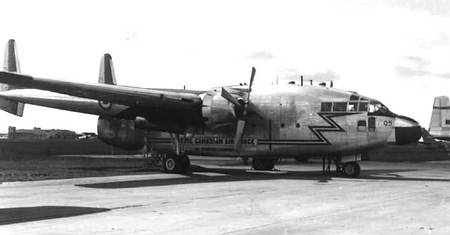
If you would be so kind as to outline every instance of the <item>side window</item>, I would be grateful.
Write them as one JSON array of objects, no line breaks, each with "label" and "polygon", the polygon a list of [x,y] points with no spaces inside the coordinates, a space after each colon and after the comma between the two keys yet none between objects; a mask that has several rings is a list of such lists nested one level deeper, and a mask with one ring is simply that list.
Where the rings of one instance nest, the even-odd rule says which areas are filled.
[{"label": "side window", "polygon": [[446,125],[450,125],[450,119],[447,119],[445,122]]},{"label": "side window", "polygon": [[345,112],[347,109],[347,103],[345,102],[335,102],[333,106],[333,111],[338,112]]},{"label": "side window", "polygon": [[369,131],[374,131],[376,127],[376,122],[375,117],[369,117],[368,120],[368,127]]},{"label": "side window", "polygon": [[357,123],[357,130],[360,131],[366,131],[366,120],[359,120]]},{"label": "side window", "polygon": [[366,112],[368,108],[368,103],[366,102],[360,102],[359,105],[358,111],[361,111]]},{"label": "side window", "polygon": [[324,112],[330,112],[332,109],[332,103],[330,102],[322,102],[321,105],[321,111]]},{"label": "side window", "polygon": [[352,112],[357,111],[357,104],[359,103],[355,102],[350,102],[347,107],[347,111]]},{"label": "side window", "polygon": [[357,101],[361,98],[357,95],[353,94],[350,96],[350,100],[353,101],[355,101],[353,100]]}]

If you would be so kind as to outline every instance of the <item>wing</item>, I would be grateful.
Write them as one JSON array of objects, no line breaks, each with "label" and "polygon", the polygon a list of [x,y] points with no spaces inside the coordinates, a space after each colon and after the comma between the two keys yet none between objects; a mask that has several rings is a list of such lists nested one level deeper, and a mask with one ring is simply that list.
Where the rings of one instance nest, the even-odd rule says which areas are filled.
[{"label": "wing", "polygon": [[[197,126],[202,124],[202,117],[201,112],[202,102],[201,98],[197,95],[189,93],[148,89],[106,84],[89,84],[72,82],[40,78],[9,72],[0,71],[0,83],[11,85],[22,88],[36,89],[54,92],[87,99],[96,100],[108,103],[108,102],[129,107],[128,113],[137,116],[142,116],[150,120],[158,122],[173,122],[179,125],[192,125]],[[9,99],[15,99],[11,94]],[[2,97],[8,99],[7,94]]]},{"label": "wing", "polygon": [[[21,116],[23,112],[24,103],[28,103],[42,106],[90,114],[111,116],[130,119],[143,118],[159,128],[183,130],[185,126],[198,127],[203,125],[201,91],[191,91],[171,89],[150,89],[115,85],[116,81],[111,56],[106,53],[101,60],[98,84],[88,84],[40,78],[20,74],[20,70],[15,41],[11,39],[6,46],[4,72],[0,72],[0,109]],[[35,93],[36,89],[48,92]]]}]

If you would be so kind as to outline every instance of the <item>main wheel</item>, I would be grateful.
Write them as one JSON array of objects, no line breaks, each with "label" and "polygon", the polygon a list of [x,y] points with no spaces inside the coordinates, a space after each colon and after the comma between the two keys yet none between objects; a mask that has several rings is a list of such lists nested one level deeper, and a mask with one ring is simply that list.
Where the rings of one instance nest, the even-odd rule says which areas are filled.
[{"label": "main wheel", "polygon": [[345,176],[350,177],[357,177],[359,175],[360,171],[360,166],[358,162],[348,162],[344,164],[342,171],[343,172]]},{"label": "main wheel", "polygon": [[275,159],[267,158],[260,158],[254,157],[252,163],[252,167],[256,170],[272,170],[274,167],[275,163]]},{"label": "main wheel", "polygon": [[190,161],[187,155],[186,154],[182,154],[180,157],[180,164],[181,162],[180,168],[180,172],[184,173],[188,171],[189,171],[190,167],[191,166]]},{"label": "main wheel", "polygon": [[163,159],[163,166],[164,172],[169,173],[183,173],[187,172],[190,168],[190,161],[187,155],[185,154],[180,155],[182,156],[178,156],[174,154],[167,154]]},{"label": "main wheel", "polygon": [[178,172],[179,169],[181,164],[177,156],[176,155],[168,154],[163,158],[163,168],[166,173],[174,173]]},{"label": "main wheel", "polygon": [[309,160],[309,158],[307,157],[295,157],[295,160],[300,163],[307,163]]}]

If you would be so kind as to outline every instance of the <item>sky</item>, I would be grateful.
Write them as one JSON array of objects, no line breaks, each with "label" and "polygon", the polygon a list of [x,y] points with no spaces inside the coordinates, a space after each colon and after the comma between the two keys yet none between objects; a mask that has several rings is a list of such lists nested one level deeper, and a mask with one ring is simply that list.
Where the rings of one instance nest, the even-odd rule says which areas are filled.
[{"label": "sky", "polygon": [[[17,41],[22,73],[36,76],[70,81],[95,83],[98,79],[100,58],[105,52],[112,55],[118,84],[142,87],[155,87],[199,89],[248,82],[252,65],[256,67],[255,86],[274,83],[278,77],[280,83],[298,79],[300,74],[317,82],[333,80],[336,88],[354,91],[381,101],[394,112],[414,118],[423,126],[428,129],[434,96],[450,94],[450,1],[441,0],[429,1],[410,0],[386,1],[367,0],[357,1],[318,0],[312,1],[166,1],[2,1],[0,42],[13,38]],[[0,132],[7,132],[8,125],[23,128],[69,129],[80,132],[96,130],[96,116],[26,105],[23,118],[0,111]]]}]

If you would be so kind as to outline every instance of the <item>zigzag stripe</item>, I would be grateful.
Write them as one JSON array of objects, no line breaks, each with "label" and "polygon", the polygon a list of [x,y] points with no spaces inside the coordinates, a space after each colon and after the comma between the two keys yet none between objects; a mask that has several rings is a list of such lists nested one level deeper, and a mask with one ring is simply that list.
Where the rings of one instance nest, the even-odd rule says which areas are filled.
[{"label": "zigzag stripe", "polygon": [[330,118],[332,117],[343,116],[345,115],[334,114],[336,115],[331,114],[319,113],[317,114],[324,119],[330,126],[308,126],[308,127],[317,138],[319,142],[325,145],[329,145],[331,144],[326,138],[323,134],[323,132],[345,132],[345,130],[332,119]]},{"label": "zigzag stripe", "polygon": [[328,113],[322,112],[324,113],[316,113],[330,125],[328,126],[308,126],[311,132],[316,136],[317,140],[272,140],[262,139],[258,140],[258,144],[266,144],[287,145],[332,145],[323,134],[323,132],[345,132],[345,130],[331,118],[335,117],[351,115],[358,114],[361,112],[352,112],[332,113]]}]

